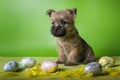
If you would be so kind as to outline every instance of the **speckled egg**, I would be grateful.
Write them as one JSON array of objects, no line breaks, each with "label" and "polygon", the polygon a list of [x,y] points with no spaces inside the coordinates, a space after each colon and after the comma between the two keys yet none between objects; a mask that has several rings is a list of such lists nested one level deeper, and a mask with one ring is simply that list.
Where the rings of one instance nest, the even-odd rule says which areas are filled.
[{"label": "speckled egg", "polygon": [[100,65],[98,62],[91,62],[86,65],[85,66],[85,70],[84,68],[85,73],[93,73],[93,75],[97,75],[101,73],[102,69],[101,63]]},{"label": "speckled egg", "polygon": [[58,68],[58,64],[56,62],[50,61],[44,61],[41,66],[40,68],[44,71],[49,72],[55,72]]},{"label": "speckled egg", "polygon": [[23,58],[20,62],[20,67],[22,68],[26,68],[34,66],[36,64],[36,60],[34,58],[26,57],[27,58]]},{"label": "speckled egg", "polygon": [[17,71],[19,66],[18,67],[18,63],[14,61],[11,61],[5,64],[3,69],[5,70],[3,71],[8,71],[12,72]]},{"label": "speckled egg", "polygon": [[104,68],[112,67],[115,63],[115,59],[112,58],[107,56],[103,56],[105,57],[101,57],[99,60],[99,62],[102,66]]}]

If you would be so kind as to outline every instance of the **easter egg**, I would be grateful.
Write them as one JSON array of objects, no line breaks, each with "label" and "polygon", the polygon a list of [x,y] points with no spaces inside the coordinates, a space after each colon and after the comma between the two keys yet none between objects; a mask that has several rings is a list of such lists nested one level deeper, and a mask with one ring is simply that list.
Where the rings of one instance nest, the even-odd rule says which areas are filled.
[{"label": "easter egg", "polygon": [[115,63],[115,59],[112,58],[107,56],[103,56],[105,57],[101,57],[98,62],[102,65],[103,69],[104,68],[112,67]]},{"label": "easter egg", "polygon": [[17,71],[18,67],[19,67],[17,62],[13,61],[11,61],[5,64],[3,69],[5,70],[3,71],[8,71],[12,72]]},{"label": "easter egg", "polygon": [[102,69],[102,66],[97,62],[91,62],[86,65],[85,66],[84,72],[87,73],[93,73],[93,75],[97,75],[101,73]]},{"label": "easter egg", "polygon": [[40,68],[44,71],[49,72],[55,72],[58,68],[58,64],[56,62],[50,61],[44,61],[41,66]]},{"label": "easter egg", "polygon": [[23,58],[20,62],[21,69],[22,68],[26,68],[34,66],[36,64],[36,60],[34,58],[26,57],[27,58]]}]

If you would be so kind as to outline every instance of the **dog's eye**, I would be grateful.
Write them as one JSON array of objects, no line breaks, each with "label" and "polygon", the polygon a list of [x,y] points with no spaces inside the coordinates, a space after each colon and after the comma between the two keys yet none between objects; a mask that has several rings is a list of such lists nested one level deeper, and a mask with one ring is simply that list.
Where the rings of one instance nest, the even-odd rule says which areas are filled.
[{"label": "dog's eye", "polygon": [[62,25],[66,25],[68,23],[66,21],[62,20],[61,23]]},{"label": "dog's eye", "polygon": [[52,26],[53,25],[56,23],[52,22]]}]

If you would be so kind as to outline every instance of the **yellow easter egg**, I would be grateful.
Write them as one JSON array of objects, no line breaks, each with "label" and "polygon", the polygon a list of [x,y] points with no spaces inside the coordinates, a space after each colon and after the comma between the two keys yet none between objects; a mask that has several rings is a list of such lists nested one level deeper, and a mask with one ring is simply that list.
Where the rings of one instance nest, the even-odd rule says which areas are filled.
[{"label": "yellow easter egg", "polygon": [[102,65],[102,67],[106,68],[111,67],[115,64],[115,59],[112,58],[107,56],[103,56],[105,57],[101,57],[98,62]]}]

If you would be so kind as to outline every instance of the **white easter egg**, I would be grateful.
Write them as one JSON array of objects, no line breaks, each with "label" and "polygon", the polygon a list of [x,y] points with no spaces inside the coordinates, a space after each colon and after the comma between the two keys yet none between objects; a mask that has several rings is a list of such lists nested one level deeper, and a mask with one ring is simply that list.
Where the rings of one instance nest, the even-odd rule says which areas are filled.
[{"label": "white easter egg", "polygon": [[43,71],[50,72],[55,72],[58,68],[58,64],[56,62],[50,61],[44,61],[41,66],[41,68]]},{"label": "white easter egg", "polygon": [[23,58],[20,62],[20,64],[22,68],[26,68],[34,66],[36,64],[36,60],[34,58],[26,57],[27,58]]}]

